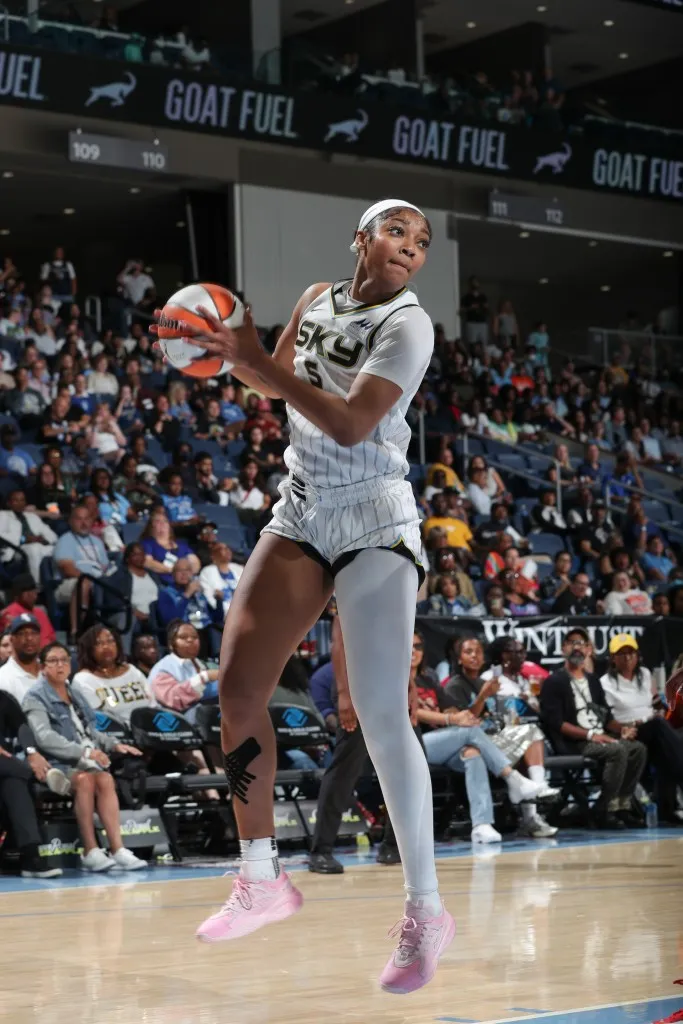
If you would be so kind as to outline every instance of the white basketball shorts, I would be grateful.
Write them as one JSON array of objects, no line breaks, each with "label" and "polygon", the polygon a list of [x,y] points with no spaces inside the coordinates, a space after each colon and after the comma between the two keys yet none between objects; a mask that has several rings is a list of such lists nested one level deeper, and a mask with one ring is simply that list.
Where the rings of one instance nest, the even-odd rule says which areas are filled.
[{"label": "white basketball shorts", "polygon": [[321,563],[333,577],[364,549],[381,548],[395,551],[416,564],[420,586],[425,574],[421,559],[422,542],[415,500],[411,485],[402,478],[381,478],[324,490],[315,490],[292,474],[278,486],[281,497],[273,509],[273,518],[263,531],[287,538],[301,545],[308,555]]}]

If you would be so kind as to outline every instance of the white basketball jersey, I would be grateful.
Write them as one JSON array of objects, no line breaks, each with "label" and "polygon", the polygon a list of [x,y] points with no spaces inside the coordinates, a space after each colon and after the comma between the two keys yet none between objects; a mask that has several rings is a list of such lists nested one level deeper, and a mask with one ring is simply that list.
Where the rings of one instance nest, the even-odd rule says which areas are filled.
[{"label": "white basketball jersey", "polygon": [[401,397],[367,439],[351,447],[341,447],[291,406],[287,407],[290,429],[290,444],[284,460],[291,471],[315,488],[323,489],[358,483],[378,477],[402,477],[408,472],[406,454],[411,434],[405,415],[429,365],[433,349],[433,326],[413,291],[403,289],[387,302],[375,305],[366,305],[349,298],[350,280],[333,284],[309,305],[300,319],[294,362],[296,376],[332,394],[346,396],[359,373],[367,373],[389,379],[402,389]]}]

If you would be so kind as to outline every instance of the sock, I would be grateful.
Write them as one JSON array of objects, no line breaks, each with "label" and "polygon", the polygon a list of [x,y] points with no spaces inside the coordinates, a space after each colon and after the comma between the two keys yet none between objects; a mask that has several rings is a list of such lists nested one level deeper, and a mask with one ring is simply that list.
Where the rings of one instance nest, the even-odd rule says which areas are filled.
[{"label": "sock", "polygon": [[533,820],[536,815],[536,803],[524,803],[520,805],[522,817],[522,821],[526,824]]},{"label": "sock", "polygon": [[544,766],[540,765],[532,765],[527,768],[528,775],[531,780],[536,783],[541,784],[545,783],[546,775]]},{"label": "sock", "polygon": [[240,840],[241,867],[240,872],[244,879],[251,882],[266,881],[274,881],[280,876],[280,869],[277,846],[274,836],[260,839]]},{"label": "sock", "polygon": [[417,893],[412,891],[406,887],[406,893],[405,910],[406,916],[414,918],[418,920],[428,917],[437,916],[441,914],[443,906],[437,889],[427,893]]}]

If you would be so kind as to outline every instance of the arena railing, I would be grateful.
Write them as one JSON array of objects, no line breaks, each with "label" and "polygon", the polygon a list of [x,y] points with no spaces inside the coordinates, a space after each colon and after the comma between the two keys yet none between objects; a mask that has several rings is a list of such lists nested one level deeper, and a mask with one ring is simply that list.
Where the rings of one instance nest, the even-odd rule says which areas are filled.
[{"label": "arena railing", "polygon": [[[658,493],[649,492],[636,486],[618,482],[619,489],[626,490],[629,494],[638,496],[647,501],[655,501],[662,505],[675,506],[680,510],[679,514],[681,526],[672,520],[666,520],[663,528],[667,534],[674,534],[683,541],[683,503]],[[623,506],[614,499],[620,496],[612,494],[612,489],[608,482],[605,488],[605,500],[608,510],[612,508],[623,510]]]},{"label": "arena railing", "polygon": [[1,33],[0,37],[5,43],[9,42],[9,38],[10,22],[9,23],[10,14],[9,9],[4,5],[0,5],[0,19]]},{"label": "arena railing", "polygon": [[609,369],[614,356],[621,354],[622,360],[621,365],[625,368],[632,367],[641,358],[645,357],[650,360],[654,383],[659,370],[683,369],[683,336],[660,334],[653,331],[633,331],[599,327],[588,327],[588,354],[592,361]]},{"label": "arena railing", "polygon": [[[561,465],[557,459],[539,450],[527,448],[520,444],[514,445],[510,444],[510,454],[514,454],[516,448],[522,449],[520,454],[543,459],[554,466],[556,470],[555,492],[558,512],[562,515],[563,491],[561,480]],[[487,450],[487,462],[506,474],[514,474],[539,485],[544,489],[548,489],[553,483],[549,480],[541,478],[532,473],[511,467],[503,463],[494,463],[495,455],[491,455]],[[473,430],[467,430],[462,433],[463,447],[463,455],[466,465],[470,460],[468,438],[475,438],[489,444],[494,443],[505,444],[487,435]]]}]

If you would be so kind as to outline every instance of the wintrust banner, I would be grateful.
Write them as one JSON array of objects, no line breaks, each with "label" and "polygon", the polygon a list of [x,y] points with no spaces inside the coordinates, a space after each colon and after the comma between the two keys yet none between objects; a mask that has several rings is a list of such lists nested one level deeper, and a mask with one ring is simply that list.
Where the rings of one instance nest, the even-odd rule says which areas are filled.
[{"label": "wintrust banner", "polygon": [[364,102],[362,96],[343,97],[325,93],[293,93],[257,84],[181,74],[171,69],[0,47],[0,103],[72,114],[75,127],[88,127],[88,117],[193,131],[379,159],[481,173],[492,176],[680,202],[683,198],[683,146],[675,138],[653,133],[635,146],[611,133],[609,145],[601,135],[546,135],[518,127],[468,124],[453,118],[434,117],[375,102]]},{"label": "wintrust banner", "polygon": [[630,616],[616,618],[594,617],[528,617],[516,619],[500,618],[471,619],[467,618],[442,618],[419,616],[418,627],[425,637],[429,665],[434,665],[444,658],[446,646],[453,636],[476,635],[486,647],[501,636],[512,635],[524,644],[530,658],[552,671],[563,664],[562,644],[570,628],[579,626],[587,630],[592,642],[595,657],[602,660],[608,657],[609,642],[613,636],[623,633],[631,634],[638,642],[644,662],[651,669],[664,664],[669,671],[673,662],[680,652],[683,620],[674,618],[654,618],[650,616]]}]

